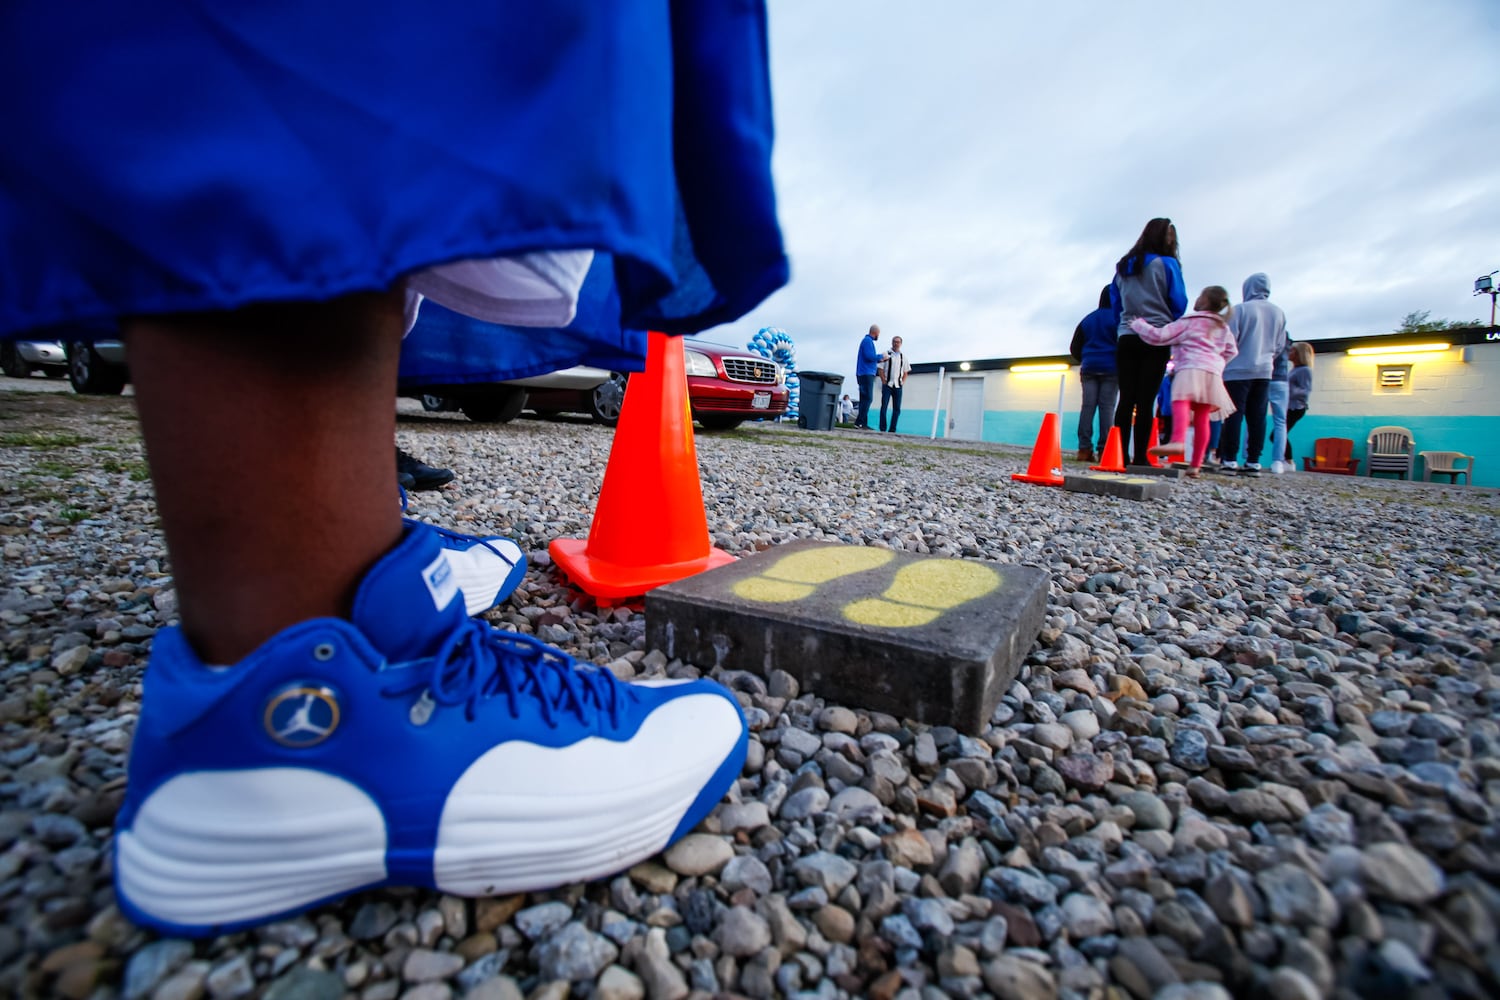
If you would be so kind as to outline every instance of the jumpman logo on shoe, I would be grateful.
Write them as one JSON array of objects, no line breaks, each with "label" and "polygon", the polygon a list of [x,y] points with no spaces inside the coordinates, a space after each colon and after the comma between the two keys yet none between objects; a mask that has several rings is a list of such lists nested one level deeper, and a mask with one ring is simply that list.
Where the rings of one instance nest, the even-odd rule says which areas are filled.
[{"label": "jumpman logo on shoe", "polygon": [[274,740],[287,747],[302,748],[314,746],[328,738],[337,727],[340,713],[336,696],[326,688],[299,686],[277,694],[268,705],[265,714],[265,727]]}]

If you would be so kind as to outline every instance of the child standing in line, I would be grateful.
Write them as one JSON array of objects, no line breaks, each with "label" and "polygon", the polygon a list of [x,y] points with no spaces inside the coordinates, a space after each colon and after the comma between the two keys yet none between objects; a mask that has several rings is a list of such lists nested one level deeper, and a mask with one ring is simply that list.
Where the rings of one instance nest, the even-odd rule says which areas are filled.
[{"label": "child standing in line", "polygon": [[1291,430],[1306,413],[1312,382],[1312,370],[1314,359],[1314,350],[1309,342],[1297,342],[1290,349],[1290,357],[1293,367],[1289,377],[1289,396],[1287,412],[1287,441],[1283,458],[1288,472],[1295,470],[1291,442],[1289,436]]},{"label": "child standing in line", "polygon": [[1238,353],[1236,341],[1228,326],[1229,294],[1220,286],[1208,286],[1199,295],[1191,312],[1159,329],[1140,317],[1132,321],[1131,328],[1146,344],[1171,345],[1175,372],[1172,391],[1173,431],[1171,442],[1152,449],[1152,454],[1160,456],[1181,456],[1185,454],[1186,433],[1190,424],[1194,431],[1194,448],[1188,476],[1199,475],[1209,443],[1209,421],[1233,413],[1234,407],[1221,379],[1225,364]]}]

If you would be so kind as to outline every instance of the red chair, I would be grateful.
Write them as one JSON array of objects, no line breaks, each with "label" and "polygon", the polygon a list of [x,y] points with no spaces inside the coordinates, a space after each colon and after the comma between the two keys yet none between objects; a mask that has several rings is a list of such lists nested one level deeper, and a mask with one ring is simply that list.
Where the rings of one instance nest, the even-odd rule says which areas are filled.
[{"label": "red chair", "polygon": [[1351,439],[1339,438],[1318,438],[1314,444],[1314,455],[1303,459],[1304,471],[1317,472],[1340,475],[1357,475],[1359,459],[1352,457],[1354,443]]}]

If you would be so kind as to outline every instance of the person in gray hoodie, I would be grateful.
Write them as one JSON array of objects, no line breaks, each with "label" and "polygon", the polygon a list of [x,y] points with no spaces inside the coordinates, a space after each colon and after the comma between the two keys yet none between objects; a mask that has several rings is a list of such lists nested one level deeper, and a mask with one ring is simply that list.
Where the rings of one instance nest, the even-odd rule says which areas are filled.
[{"label": "person in gray hoodie", "polygon": [[[1245,280],[1242,287],[1243,302],[1231,313],[1230,328],[1240,349],[1238,355],[1226,365],[1223,375],[1225,387],[1235,405],[1235,412],[1224,421],[1219,444],[1220,472],[1257,476],[1261,473],[1260,458],[1265,444],[1268,394],[1275,358],[1286,348],[1286,320],[1282,310],[1269,301],[1269,278],[1263,273],[1254,273]],[[1242,471],[1238,464],[1241,424],[1247,426],[1246,463]]]}]

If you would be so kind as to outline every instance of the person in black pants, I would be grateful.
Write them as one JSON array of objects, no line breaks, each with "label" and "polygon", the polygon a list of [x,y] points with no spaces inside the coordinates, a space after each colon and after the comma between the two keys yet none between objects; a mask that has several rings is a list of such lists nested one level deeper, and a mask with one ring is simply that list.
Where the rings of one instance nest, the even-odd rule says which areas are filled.
[{"label": "person in black pants", "polygon": [[1155,398],[1160,387],[1170,355],[1170,348],[1147,345],[1129,326],[1138,317],[1159,328],[1182,317],[1188,305],[1179,261],[1177,231],[1169,219],[1156,218],[1147,223],[1136,243],[1118,263],[1111,289],[1112,304],[1120,316],[1116,353],[1120,395],[1115,417],[1127,464],[1146,464]]},{"label": "person in black pants", "polygon": [[1119,337],[1117,344],[1117,369],[1120,391],[1120,399],[1116,410],[1115,425],[1120,428],[1126,464],[1146,464],[1155,402],[1170,358],[1170,348],[1146,344],[1135,334]]},{"label": "person in black pants", "polygon": [[[1248,379],[1225,380],[1225,387],[1235,406],[1235,412],[1224,420],[1220,447],[1221,471],[1238,471],[1251,476],[1259,475],[1261,471],[1259,461],[1266,442],[1267,415],[1270,379]],[[1246,465],[1242,471],[1237,465],[1241,424],[1245,427]]]}]

